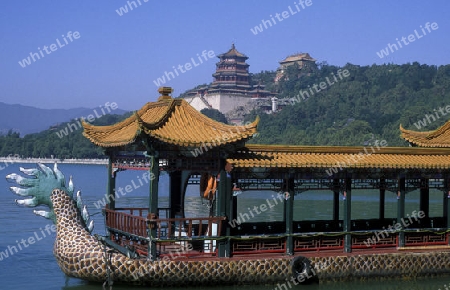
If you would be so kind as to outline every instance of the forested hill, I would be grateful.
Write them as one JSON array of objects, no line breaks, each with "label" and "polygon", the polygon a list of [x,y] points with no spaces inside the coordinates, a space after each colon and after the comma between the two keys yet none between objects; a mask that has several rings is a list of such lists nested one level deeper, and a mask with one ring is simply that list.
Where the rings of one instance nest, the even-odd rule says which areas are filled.
[{"label": "forested hill", "polygon": [[[289,67],[285,76],[278,84],[273,83],[275,72],[263,72],[253,75],[252,82],[265,84],[268,89],[279,92],[279,98],[288,98],[292,101],[279,112],[272,114],[254,111],[246,117],[247,121],[253,121],[257,114],[261,118],[258,130],[260,134],[249,142],[267,144],[313,145],[368,145],[377,140],[386,140],[389,146],[409,146],[400,136],[399,124],[408,129],[423,131],[432,130],[440,126],[450,119],[450,65],[438,67],[414,63],[402,65],[382,65],[364,66],[348,65],[341,67],[322,65],[308,71],[299,73],[295,67]],[[36,134],[29,134],[22,137],[17,133],[11,131],[7,134],[0,136],[0,156],[40,157],[69,158],[104,158],[103,152],[86,139],[82,134],[82,128],[73,120]],[[123,115],[106,115],[94,121],[94,125],[109,125],[124,119],[130,113]]]},{"label": "forested hill", "polygon": [[400,123],[404,128],[419,131],[427,131],[435,129],[450,119],[450,65],[440,66],[421,65],[416,62],[412,64],[396,65],[392,64],[384,65],[360,66],[348,64],[343,67],[322,65],[306,74],[301,74],[293,67],[288,69],[285,78],[276,85],[271,80],[275,72],[262,72],[253,76],[254,81],[265,81],[267,87],[277,90],[280,98],[291,98],[290,103],[279,112],[269,115],[255,111],[246,120],[254,120],[257,113],[261,118],[258,129],[260,133],[251,143],[272,144],[315,145],[366,145],[375,140],[386,140],[389,146],[409,146],[400,136]]},{"label": "forested hill", "polygon": [[[20,134],[11,130],[6,134],[0,137],[0,156],[16,158],[14,157],[27,158],[31,157],[38,158],[56,158],[60,159],[79,158],[104,158],[105,156],[101,148],[94,146],[87,138],[82,135],[83,129],[80,122],[75,119],[70,122],[62,123],[57,126],[53,126],[46,130],[39,133],[30,134],[20,137]],[[112,115],[108,114],[104,115],[100,118],[94,120],[93,125],[110,125],[119,122],[127,117],[132,113],[127,113],[123,115]]]}]

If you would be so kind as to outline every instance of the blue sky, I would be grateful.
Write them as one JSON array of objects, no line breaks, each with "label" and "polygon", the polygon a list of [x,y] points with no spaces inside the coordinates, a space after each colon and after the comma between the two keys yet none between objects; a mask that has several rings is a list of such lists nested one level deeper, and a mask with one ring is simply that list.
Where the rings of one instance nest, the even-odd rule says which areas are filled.
[{"label": "blue sky", "polygon": [[[212,51],[217,55],[227,51],[233,42],[238,50],[249,57],[250,72],[255,73],[265,70],[276,70],[279,61],[294,53],[307,52],[318,61],[340,66],[350,63],[358,65],[367,65],[387,63],[403,64],[416,61],[422,64],[443,65],[450,63],[450,0],[429,1],[407,0],[396,1],[386,0],[369,1],[351,0],[333,1],[315,0],[301,5],[300,0],[274,1],[259,0],[195,1],[118,0],[98,1],[15,0],[2,2],[0,13],[0,102],[28,105],[43,108],[69,108],[84,107],[93,108],[115,101],[122,110],[136,110],[147,102],[156,100],[158,96],[155,80],[176,67],[191,63],[191,69],[179,74],[164,84],[174,88],[174,97],[199,84],[211,82],[217,58],[206,57],[200,65],[196,57],[204,51]],[[381,58],[376,53],[416,31],[415,40]],[[264,19],[267,25],[256,35],[250,30],[262,24]],[[426,22],[438,24],[436,29],[425,30]],[[22,61],[34,53],[29,65]],[[121,11],[121,17],[117,10],[127,7],[128,12]],[[192,65],[192,58],[197,61],[197,66]]]}]

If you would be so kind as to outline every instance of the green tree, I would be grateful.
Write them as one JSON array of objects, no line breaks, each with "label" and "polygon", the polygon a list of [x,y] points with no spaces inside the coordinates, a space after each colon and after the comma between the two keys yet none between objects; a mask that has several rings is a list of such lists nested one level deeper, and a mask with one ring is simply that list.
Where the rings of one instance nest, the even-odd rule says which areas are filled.
[{"label": "green tree", "polygon": [[228,124],[227,120],[224,114],[219,111],[220,110],[209,108],[205,108],[200,111],[201,113],[210,118],[219,122],[221,122],[227,124]]}]

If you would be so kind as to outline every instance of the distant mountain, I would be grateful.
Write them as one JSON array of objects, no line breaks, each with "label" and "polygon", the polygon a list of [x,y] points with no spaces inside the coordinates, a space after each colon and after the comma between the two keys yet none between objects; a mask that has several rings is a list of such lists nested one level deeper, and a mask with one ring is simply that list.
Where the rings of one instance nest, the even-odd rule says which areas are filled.
[{"label": "distant mountain", "polygon": [[[0,101],[0,135],[5,134],[10,130],[20,133],[21,136],[32,133],[36,133],[47,129],[60,123],[69,121],[75,118],[86,117],[92,114],[95,118],[99,118],[109,112],[105,109],[102,110],[100,107],[90,109],[88,108],[58,109],[44,109],[16,104],[7,104]],[[127,112],[120,109],[114,109],[109,114],[121,115]]]}]

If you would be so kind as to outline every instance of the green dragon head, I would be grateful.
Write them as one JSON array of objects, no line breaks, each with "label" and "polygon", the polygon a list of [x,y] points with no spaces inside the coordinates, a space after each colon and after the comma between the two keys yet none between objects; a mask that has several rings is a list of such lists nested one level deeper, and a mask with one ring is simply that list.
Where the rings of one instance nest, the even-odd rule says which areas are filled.
[{"label": "green dragon head", "polygon": [[[39,168],[26,169],[20,166],[20,171],[29,177],[27,177],[14,173],[7,175],[6,178],[9,182],[15,182],[19,186],[13,186],[9,189],[16,194],[23,197],[28,197],[25,199],[15,199],[15,203],[29,207],[34,207],[44,205],[49,207],[49,211],[41,210],[34,210],[35,214],[52,220],[56,223],[56,219],[52,203],[50,196],[54,189],[59,189],[67,193],[73,199],[74,186],[72,181],[72,177],[69,178],[68,186],[65,185],[65,178],[63,174],[58,168],[55,162],[53,170],[45,165],[38,163]],[[81,212],[85,223],[89,231],[91,232],[93,228],[93,221],[89,221],[89,215],[85,206],[82,205],[81,194],[78,190],[76,197],[77,209]]]}]

